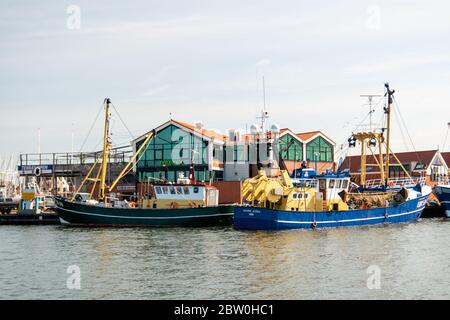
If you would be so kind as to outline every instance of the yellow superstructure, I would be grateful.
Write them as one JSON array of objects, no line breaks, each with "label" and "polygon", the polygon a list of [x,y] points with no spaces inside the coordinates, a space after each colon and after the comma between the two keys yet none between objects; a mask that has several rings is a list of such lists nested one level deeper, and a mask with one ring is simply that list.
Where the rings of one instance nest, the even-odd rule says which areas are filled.
[{"label": "yellow superstructure", "polygon": [[328,178],[324,178],[304,180],[301,185],[295,184],[288,174],[286,170],[280,170],[279,175],[274,177],[268,177],[264,170],[260,170],[256,176],[245,180],[243,183],[243,202],[248,202],[251,206],[268,208],[278,210],[301,211],[320,211],[343,210],[348,210],[348,204],[342,199],[341,195],[345,193],[348,187],[349,179]]}]

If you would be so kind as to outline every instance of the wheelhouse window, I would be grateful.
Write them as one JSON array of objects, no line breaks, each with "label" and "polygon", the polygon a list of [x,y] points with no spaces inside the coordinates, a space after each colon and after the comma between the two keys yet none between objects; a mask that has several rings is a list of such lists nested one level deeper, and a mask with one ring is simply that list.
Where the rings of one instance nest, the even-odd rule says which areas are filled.
[{"label": "wheelhouse window", "polygon": [[320,179],[319,182],[319,188],[321,189],[325,189],[326,187],[326,180],[324,179]]},{"label": "wheelhouse window", "polygon": [[335,179],[330,179],[329,184],[329,188],[331,189],[335,187]]},{"label": "wheelhouse window", "polygon": [[183,187],[184,194],[187,195],[191,192],[189,192],[189,187]]},{"label": "wheelhouse window", "polygon": [[176,194],[175,187],[170,187],[170,194]]},{"label": "wheelhouse window", "polygon": [[156,194],[161,194],[162,190],[161,192],[161,187],[157,187],[159,186],[155,187],[155,190]]},{"label": "wheelhouse window", "polygon": [[348,185],[348,180],[343,180],[342,184],[342,188],[345,189],[347,189]]}]

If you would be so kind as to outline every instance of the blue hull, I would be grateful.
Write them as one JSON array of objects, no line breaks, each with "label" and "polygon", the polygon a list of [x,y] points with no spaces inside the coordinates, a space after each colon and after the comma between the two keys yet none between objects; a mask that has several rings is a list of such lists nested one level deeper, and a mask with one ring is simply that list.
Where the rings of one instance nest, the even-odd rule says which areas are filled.
[{"label": "blue hull", "polygon": [[450,185],[446,186],[439,186],[440,190],[438,191],[440,191],[437,195],[438,200],[440,201],[441,205],[445,211],[446,216],[449,217],[450,217]]},{"label": "blue hull", "polygon": [[428,195],[407,201],[399,205],[385,208],[381,208],[341,211],[321,212],[303,212],[267,209],[263,208],[247,207],[235,207],[234,212],[233,224],[236,229],[259,230],[309,229],[316,228],[329,228],[351,226],[359,226],[380,224],[387,223],[402,223],[417,220],[420,216],[428,199]]}]

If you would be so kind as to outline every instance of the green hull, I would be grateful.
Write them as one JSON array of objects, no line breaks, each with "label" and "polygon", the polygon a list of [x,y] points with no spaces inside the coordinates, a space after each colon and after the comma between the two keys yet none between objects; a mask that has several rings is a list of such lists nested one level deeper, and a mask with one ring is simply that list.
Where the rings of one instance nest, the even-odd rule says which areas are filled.
[{"label": "green hull", "polygon": [[152,227],[175,226],[202,226],[231,225],[233,214],[233,206],[202,207],[198,208],[156,209],[130,208],[115,208],[94,206],[76,202],[72,202],[59,197],[55,199],[56,209],[62,224],[78,226],[148,226]]}]

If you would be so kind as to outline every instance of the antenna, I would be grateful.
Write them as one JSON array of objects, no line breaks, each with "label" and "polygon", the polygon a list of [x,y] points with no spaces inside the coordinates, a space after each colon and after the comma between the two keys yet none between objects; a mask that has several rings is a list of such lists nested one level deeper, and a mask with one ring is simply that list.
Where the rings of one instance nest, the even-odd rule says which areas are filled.
[{"label": "antenna", "polygon": [[264,76],[262,76],[262,80],[263,92],[263,111],[266,111],[266,104],[265,89],[265,81]]},{"label": "antenna", "polygon": [[360,95],[360,97],[366,97],[368,98],[369,110],[369,131],[372,131],[372,115],[374,112],[372,102],[374,97],[380,97],[383,95],[378,95],[368,94],[366,95]]},{"label": "antenna", "polygon": [[263,97],[263,108],[261,111],[261,115],[258,117],[256,118],[261,120],[261,132],[264,132],[265,130],[265,123],[267,118],[268,120],[269,116],[269,115],[267,111],[266,110],[266,104],[265,85],[265,80],[263,75],[262,79]]}]

